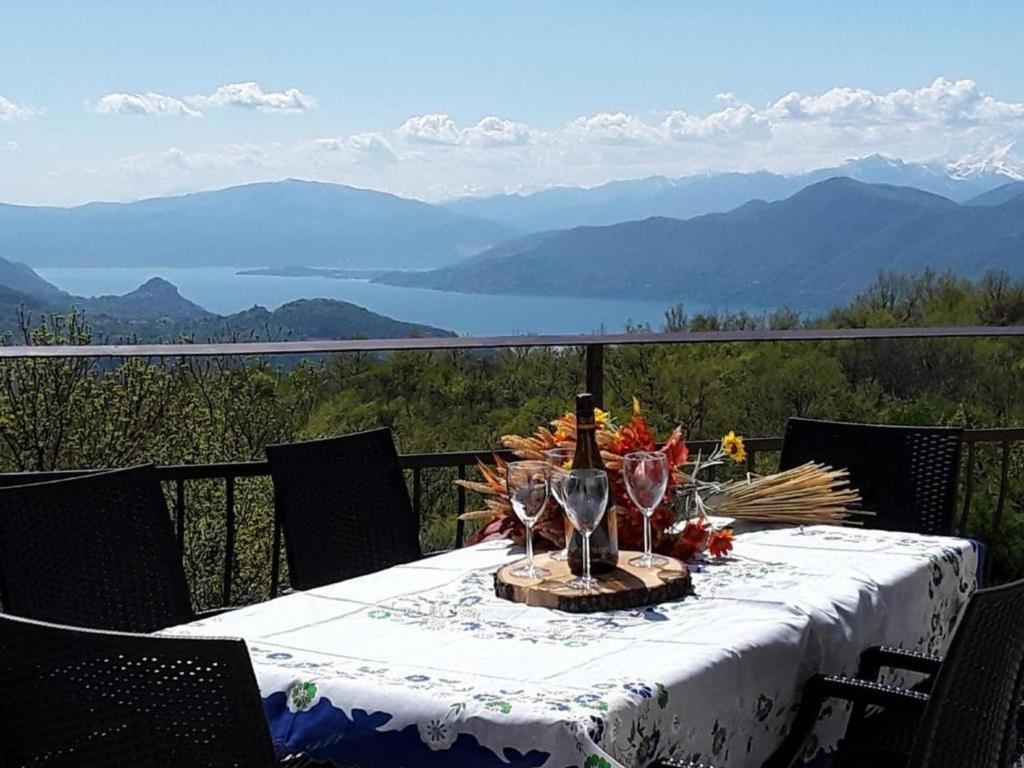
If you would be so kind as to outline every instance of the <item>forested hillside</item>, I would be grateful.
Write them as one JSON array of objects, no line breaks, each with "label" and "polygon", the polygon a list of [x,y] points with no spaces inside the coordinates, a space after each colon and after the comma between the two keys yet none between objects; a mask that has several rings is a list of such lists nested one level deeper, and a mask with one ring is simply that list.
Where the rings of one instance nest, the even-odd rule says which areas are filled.
[{"label": "forested hillside", "polygon": [[476,293],[589,296],[706,297],[735,306],[822,308],[851,300],[882,269],[916,274],[927,268],[952,271],[965,277],[980,278],[986,271],[1004,270],[1018,276],[1024,257],[1024,195],[986,204],[964,205],[916,188],[864,183],[847,178],[829,178],[778,202],[753,201],[726,213],[705,215],[686,220],[658,217],[599,227],[584,227],[537,234],[498,246],[460,263],[431,271],[387,274],[377,279],[391,284]]}]

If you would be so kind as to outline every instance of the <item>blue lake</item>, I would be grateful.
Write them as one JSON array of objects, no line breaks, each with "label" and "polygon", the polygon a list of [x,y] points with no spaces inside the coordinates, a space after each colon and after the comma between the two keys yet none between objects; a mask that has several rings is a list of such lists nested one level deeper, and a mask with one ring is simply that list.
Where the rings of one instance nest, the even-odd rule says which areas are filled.
[{"label": "blue lake", "polygon": [[[44,278],[72,294],[88,296],[126,293],[156,275],[176,285],[184,297],[218,314],[228,314],[259,305],[272,309],[299,298],[331,298],[347,301],[399,320],[428,324],[456,331],[461,335],[487,336],[528,333],[549,334],[565,333],[620,332],[627,323],[650,323],[653,328],[660,328],[668,302],[662,300],[566,298],[554,296],[525,297],[451,293],[376,284],[363,280],[345,280],[317,277],[237,276],[237,268],[145,268],[43,268],[35,270]],[[687,312],[725,308],[687,302]]]}]

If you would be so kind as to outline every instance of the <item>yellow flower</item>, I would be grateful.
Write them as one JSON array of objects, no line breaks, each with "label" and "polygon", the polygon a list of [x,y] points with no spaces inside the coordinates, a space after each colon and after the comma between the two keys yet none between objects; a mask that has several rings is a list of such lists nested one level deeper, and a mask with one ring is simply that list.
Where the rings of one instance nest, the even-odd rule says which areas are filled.
[{"label": "yellow flower", "polygon": [[610,413],[599,408],[595,408],[595,421],[598,426],[601,427],[607,426],[610,420]]},{"label": "yellow flower", "polygon": [[743,437],[735,434],[732,430],[722,438],[722,448],[732,461],[738,463],[743,462],[746,458],[746,454]]}]

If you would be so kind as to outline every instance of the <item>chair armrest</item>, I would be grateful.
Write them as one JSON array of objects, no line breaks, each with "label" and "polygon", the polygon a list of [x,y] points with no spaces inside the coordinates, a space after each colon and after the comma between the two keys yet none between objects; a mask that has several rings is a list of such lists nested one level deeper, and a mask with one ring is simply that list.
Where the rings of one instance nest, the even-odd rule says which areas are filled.
[{"label": "chair armrest", "polygon": [[942,662],[941,657],[914,651],[884,646],[876,646],[867,649],[861,654],[857,677],[862,680],[877,680],[883,667],[893,668],[932,675],[938,671]]},{"label": "chair armrest", "polygon": [[799,756],[804,742],[813,729],[823,702],[830,698],[846,699],[861,705],[873,705],[885,707],[900,707],[922,710],[929,699],[928,694],[871,681],[839,676],[814,675],[805,685],[797,714],[788,733],[779,747],[761,768],[789,768]]}]

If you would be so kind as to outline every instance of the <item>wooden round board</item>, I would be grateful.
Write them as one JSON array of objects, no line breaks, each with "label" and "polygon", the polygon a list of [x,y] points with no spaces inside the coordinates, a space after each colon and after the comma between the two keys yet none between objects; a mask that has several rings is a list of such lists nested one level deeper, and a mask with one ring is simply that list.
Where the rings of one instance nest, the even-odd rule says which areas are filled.
[{"label": "wooden round board", "polygon": [[596,590],[584,593],[566,586],[574,577],[565,561],[552,560],[551,552],[535,556],[536,565],[551,572],[543,579],[528,579],[512,576],[511,571],[523,564],[522,560],[504,566],[494,574],[496,596],[501,598],[530,605],[580,613],[634,608],[679,599],[689,591],[690,577],[687,565],[671,557],[666,567],[649,569],[632,566],[628,562],[640,552],[621,551],[619,557],[618,566],[613,572],[596,576],[601,582]]}]

